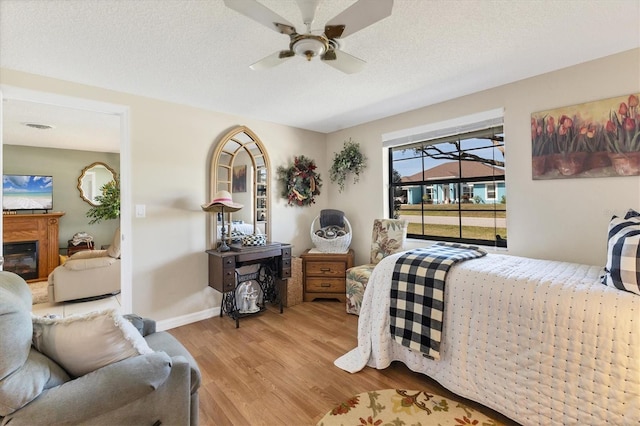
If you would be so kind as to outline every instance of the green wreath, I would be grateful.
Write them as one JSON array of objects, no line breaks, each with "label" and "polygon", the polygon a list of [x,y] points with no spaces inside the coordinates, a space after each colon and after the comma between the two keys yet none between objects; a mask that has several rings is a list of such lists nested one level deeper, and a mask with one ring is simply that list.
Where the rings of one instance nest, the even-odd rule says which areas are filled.
[{"label": "green wreath", "polygon": [[315,203],[314,197],[320,194],[320,190],[322,183],[320,175],[315,172],[316,166],[314,161],[301,155],[294,158],[294,164],[286,168],[282,166],[277,168],[278,179],[281,183],[282,187],[281,195],[288,200],[288,205],[294,205],[303,206]]}]

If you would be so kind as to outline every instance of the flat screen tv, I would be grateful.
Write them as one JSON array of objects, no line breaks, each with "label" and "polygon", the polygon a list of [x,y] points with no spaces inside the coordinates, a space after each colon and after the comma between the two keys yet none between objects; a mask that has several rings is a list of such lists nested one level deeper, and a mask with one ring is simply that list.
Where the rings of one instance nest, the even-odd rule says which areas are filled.
[{"label": "flat screen tv", "polygon": [[52,176],[35,175],[3,175],[3,210],[15,211],[18,210],[51,210],[53,207],[53,180]]}]

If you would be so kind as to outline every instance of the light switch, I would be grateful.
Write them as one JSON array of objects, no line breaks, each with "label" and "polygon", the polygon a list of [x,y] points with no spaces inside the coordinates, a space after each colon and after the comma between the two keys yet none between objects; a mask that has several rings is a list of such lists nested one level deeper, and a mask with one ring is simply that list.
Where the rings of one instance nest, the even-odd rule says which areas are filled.
[{"label": "light switch", "polygon": [[135,212],[136,218],[144,218],[146,215],[146,206],[143,204],[136,204],[135,207]]}]

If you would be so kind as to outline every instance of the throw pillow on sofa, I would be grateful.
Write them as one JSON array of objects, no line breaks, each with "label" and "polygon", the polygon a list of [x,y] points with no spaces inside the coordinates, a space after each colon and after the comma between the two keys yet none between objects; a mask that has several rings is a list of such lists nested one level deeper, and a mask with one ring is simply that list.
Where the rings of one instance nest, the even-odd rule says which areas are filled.
[{"label": "throw pillow on sofa", "polygon": [[626,219],[614,217],[609,224],[607,262],[605,269],[605,274],[602,278],[602,282],[608,286],[635,293],[640,295],[640,217],[631,215],[628,212]]},{"label": "throw pillow on sofa", "polygon": [[78,377],[115,362],[134,356],[146,354],[153,352],[135,327],[114,309],[110,309],[82,315],[74,315],[64,318],[50,318],[33,316],[33,343],[34,347],[61,365],[71,376]]},{"label": "throw pillow on sofa", "polygon": [[[97,268],[107,267],[116,262],[118,260],[110,257],[106,256],[104,257],[82,258],[77,258],[71,257],[65,262],[64,267],[70,270],[75,270],[79,271]],[[75,254],[85,253],[89,253],[91,251],[82,251]]]}]

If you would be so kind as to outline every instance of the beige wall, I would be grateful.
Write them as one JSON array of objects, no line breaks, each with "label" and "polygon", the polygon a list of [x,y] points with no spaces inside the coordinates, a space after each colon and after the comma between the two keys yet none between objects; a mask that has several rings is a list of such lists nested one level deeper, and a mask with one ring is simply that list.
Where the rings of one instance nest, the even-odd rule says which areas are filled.
[{"label": "beige wall", "polygon": [[[309,224],[322,208],[337,208],[345,211],[354,229],[353,247],[359,263],[367,261],[372,219],[385,216],[385,194],[386,158],[381,147],[381,134],[501,107],[505,107],[505,131],[507,139],[507,164],[509,252],[513,254],[597,264],[603,264],[606,250],[606,227],[611,215],[623,213],[629,206],[640,210],[640,177],[531,181],[530,113],[640,91],[640,49],[606,58],[326,135],[279,125],[7,70],[0,70],[0,83],[19,87],[129,106],[131,111],[132,204],[146,204],[147,218],[133,219],[133,306],[135,312],[160,320],[192,314],[220,305],[220,295],[207,287],[207,268],[205,251],[208,243],[206,217],[198,206],[208,199],[208,165],[217,139],[235,125],[246,125],[258,135],[267,148],[272,164],[273,240],[294,243],[294,255],[310,247]],[[302,154],[315,159],[324,182],[321,196],[313,207],[287,207],[285,200],[279,197],[275,169]],[[349,136],[360,143],[370,164],[358,185],[349,184],[342,194],[329,182],[327,166]]]},{"label": "beige wall", "polygon": [[608,222],[613,214],[622,214],[629,208],[640,209],[640,177],[620,177],[533,181],[531,167],[530,114],[538,111],[640,92],[640,49],[627,52],[474,94],[439,104],[362,125],[328,135],[327,158],[332,159],[333,153],[340,150],[345,139],[351,138],[360,143],[369,159],[369,166],[358,185],[348,185],[343,193],[339,194],[336,187],[331,185],[328,196],[332,207],[344,210],[349,218],[357,218],[352,246],[356,251],[357,263],[365,262],[368,256],[371,224],[374,218],[386,216],[384,192],[387,161],[381,149],[381,135],[387,133],[503,107],[505,111],[506,167],[507,190],[508,254],[603,265],[606,258],[606,236]]},{"label": "beige wall", "polygon": [[207,286],[207,217],[199,206],[209,199],[209,162],[216,143],[232,126],[246,125],[259,136],[266,147],[271,161],[272,178],[273,240],[293,243],[293,254],[299,254],[311,245],[307,227],[326,202],[326,189],[320,196],[315,206],[304,208],[287,207],[285,200],[279,197],[274,169],[293,160],[294,155],[304,155],[315,159],[320,164],[325,164],[325,136],[321,134],[226,114],[219,113],[27,74],[2,68],[0,72],[0,83],[32,90],[128,106],[131,112],[132,204],[146,204],[146,218],[132,218],[133,270],[133,311],[160,320],[183,316],[220,306],[220,295]]},{"label": "beige wall", "polygon": [[67,241],[77,232],[85,231],[94,237],[94,242],[97,248],[111,243],[118,221],[111,220],[89,225],[89,219],[85,216],[91,206],[80,198],[80,194],[77,188],[77,180],[84,168],[97,161],[103,162],[119,173],[119,153],[107,153],[10,145],[10,141],[4,141],[3,152],[3,174],[37,174],[53,176],[53,202],[54,211],[62,211],[66,214],[60,219],[59,234],[59,245],[61,249],[61,254],[66,254]]}]

